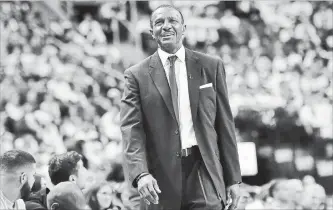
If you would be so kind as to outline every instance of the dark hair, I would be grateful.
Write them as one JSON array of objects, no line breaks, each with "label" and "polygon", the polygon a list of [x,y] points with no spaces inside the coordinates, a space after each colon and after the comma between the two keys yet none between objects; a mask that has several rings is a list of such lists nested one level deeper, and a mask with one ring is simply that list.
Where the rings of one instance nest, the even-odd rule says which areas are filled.
[{"label": "dark hair", "polygon": [[72,152],[67,152],[63,154],[52,157],[50,161],[49,162],[49,167],[48,171],[51,181],[54,185],[56,185],[62,182],[69,181],[70,174],[71,175],[77,175],[78,170],[77,167],[77,163],[81,160],[82,156],[76,152],[74,151],[70,151]]},{"label": "dark hair", "polygon": [[287,180],[288,179],[280,178],[278,179],[272,180],[271,186],[269,188],[269,195],[270,197],[274,197],[274,193],[278,188],[279,190],[279,188],[283,182]]},{"label": "dark hair", "polygon": [[[92,187],[86,192],[85,197],[87,204],[90,206],[91,210],[100,210],[100,206],[98,201],[97,199],[97,195],[98,191],[104,186],[109,184],[108,183],[104,181],[104,182],[97,184]],[[112,203],[111,204],[112,206]]]},{"label": "dark hair", "polygon": [[113,165],[112,168],[111,172],[108,175],[106,179],[108,181],[114,181],[120,183],[118,182],[122,182],[125,181],[123,168],[122,165],[122,164],[117,163]]},{"label": "dark hair", "polygon": [[4,172],[8,172],[13,171],[19,168],[20,168],[36,163],[35,159],[34,158],[30,153],[20,150],[11,150],[4,153],[4,154],[0,156],[0,170]]},{"label": "dark hair", "polygon": [[177,10],[181,17],[182,24],[184,23],[184,19],[183,15],[180,10],[176,7],[172,5],[166,4],[165,4],[158,6],[152,13],[150,19],[150,24],[151,28],[153,27],[152,18],[152,17],[155,12],[156,11],[161,8],[171,8]]}]

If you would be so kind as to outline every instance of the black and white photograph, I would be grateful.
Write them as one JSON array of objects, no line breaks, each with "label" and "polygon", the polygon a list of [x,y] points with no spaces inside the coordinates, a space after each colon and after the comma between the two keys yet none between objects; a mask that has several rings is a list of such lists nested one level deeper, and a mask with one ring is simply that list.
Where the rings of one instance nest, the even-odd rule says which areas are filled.
[{"label": "black and white photograph", "polygon": [[134,1],[118,0],[52,0],[8,1],[0,0],[0,210],[333,210],[333,1],[283,0],[249,0],[231,1],[201,0]]}]

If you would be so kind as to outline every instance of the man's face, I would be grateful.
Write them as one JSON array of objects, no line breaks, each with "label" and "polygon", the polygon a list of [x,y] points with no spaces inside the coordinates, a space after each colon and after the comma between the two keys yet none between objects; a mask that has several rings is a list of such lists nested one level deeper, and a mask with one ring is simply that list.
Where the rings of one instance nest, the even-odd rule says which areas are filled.
[{"label": "man's face", "polygon": [[287,183],[286,181],[282,181],[282,182],[278,184],[276,191],[276,195],[275,199],[280,200],[278,201],[286,202],[290,200],[289,195],[288,187],[286,183]]},{"label": "man's face", "polygon": [[81,159],[77,164],[77,172],[78,170],[77,176],[76,183],[82,191],[82,189],[84,189],[87,183],[87,177],[88,179],[87,170],[83,165],[83,163]]},{"label": "man's face", "polygon": [[165,7],[167,8],[160,8],[153,13],[151,18],[152,26],[150,31],[152,36],[157,42],[161,49],[169,53],[174,53],[181,47],[183,38],[183,34],[186,28],[186,26],[182,23],[182,19],[180,14],[176,9]]}]

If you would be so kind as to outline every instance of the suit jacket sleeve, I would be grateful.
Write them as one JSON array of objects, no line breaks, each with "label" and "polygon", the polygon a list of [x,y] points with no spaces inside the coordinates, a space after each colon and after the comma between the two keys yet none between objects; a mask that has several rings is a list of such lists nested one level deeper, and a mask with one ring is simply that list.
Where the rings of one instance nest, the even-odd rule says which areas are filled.
[{"label": "suit jacket sleeve", "polygon": [[123,141],[123,163],[125,174],[125,176],[132,185],[133,187],[137,188],[137,183],[134,181],[137,176],[144,172],[148,172],[146,157],[146,151],[145,144],[146,136],[143,128],[142,119],[142,112],[140,98],[140,92],[138,83],[134,76],[130,70],[126,70],[124,74],[125,78],[125,84],[123,96],[121,104],[121,109],[120,113],[121,117],[121,129]]},{"label": "suit jacket sleeve", "polygon": [[217,111],[215,125],[218,138],[218,145],[220,153],[220,160],[223,167],[224,180],[227,186],[241,182],[241,176],[237,146],[235,134],[234,122],[229,102],[225,71],[223,64],[221,60],[218,61],[216,80],[217,104]]},{"label": "suit jacket sleeve", "polygon": [[27,210],[47,210],[47,208],[39,203],[36,203],[32,201],[27,201],[26,203],[25,201],[26,209]]}]

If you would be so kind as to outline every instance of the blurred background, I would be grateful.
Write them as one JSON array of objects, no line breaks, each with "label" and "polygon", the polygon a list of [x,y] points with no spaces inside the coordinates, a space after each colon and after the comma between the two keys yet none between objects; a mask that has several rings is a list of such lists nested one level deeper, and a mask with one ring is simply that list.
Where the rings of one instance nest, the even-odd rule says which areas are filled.
[{"label": "blurred background", "polygon": [[1,86],[0,109],[1,153],[14,148],[27,151],[34,155],[38,162],[38,172],[48,180],[47,165],[52,155],[74,150],[83,155],[85,165],[96,180],[113,177],[115,165],[121,164],[121,135],[119,125],[119,106],[124,83],[122,74],[125,69],[155,52],[157,45],[150,35],[149,16],[154,8],[165,3],[179,7],[183,14],[187,28],[184,44],[188,48],[221,57],[225,64],[230,102],[235,119],[243,179],[253,194],[266,189],[268,183],[280,178],[304,180],[313,180],[325,188],[328,201],[333,193],[333,124],[332,101],[333,47],[333,2],[315,1],[182,1],[99,1],[80,0],[64,1],[53,0],[49,1],[0,1]]}]

